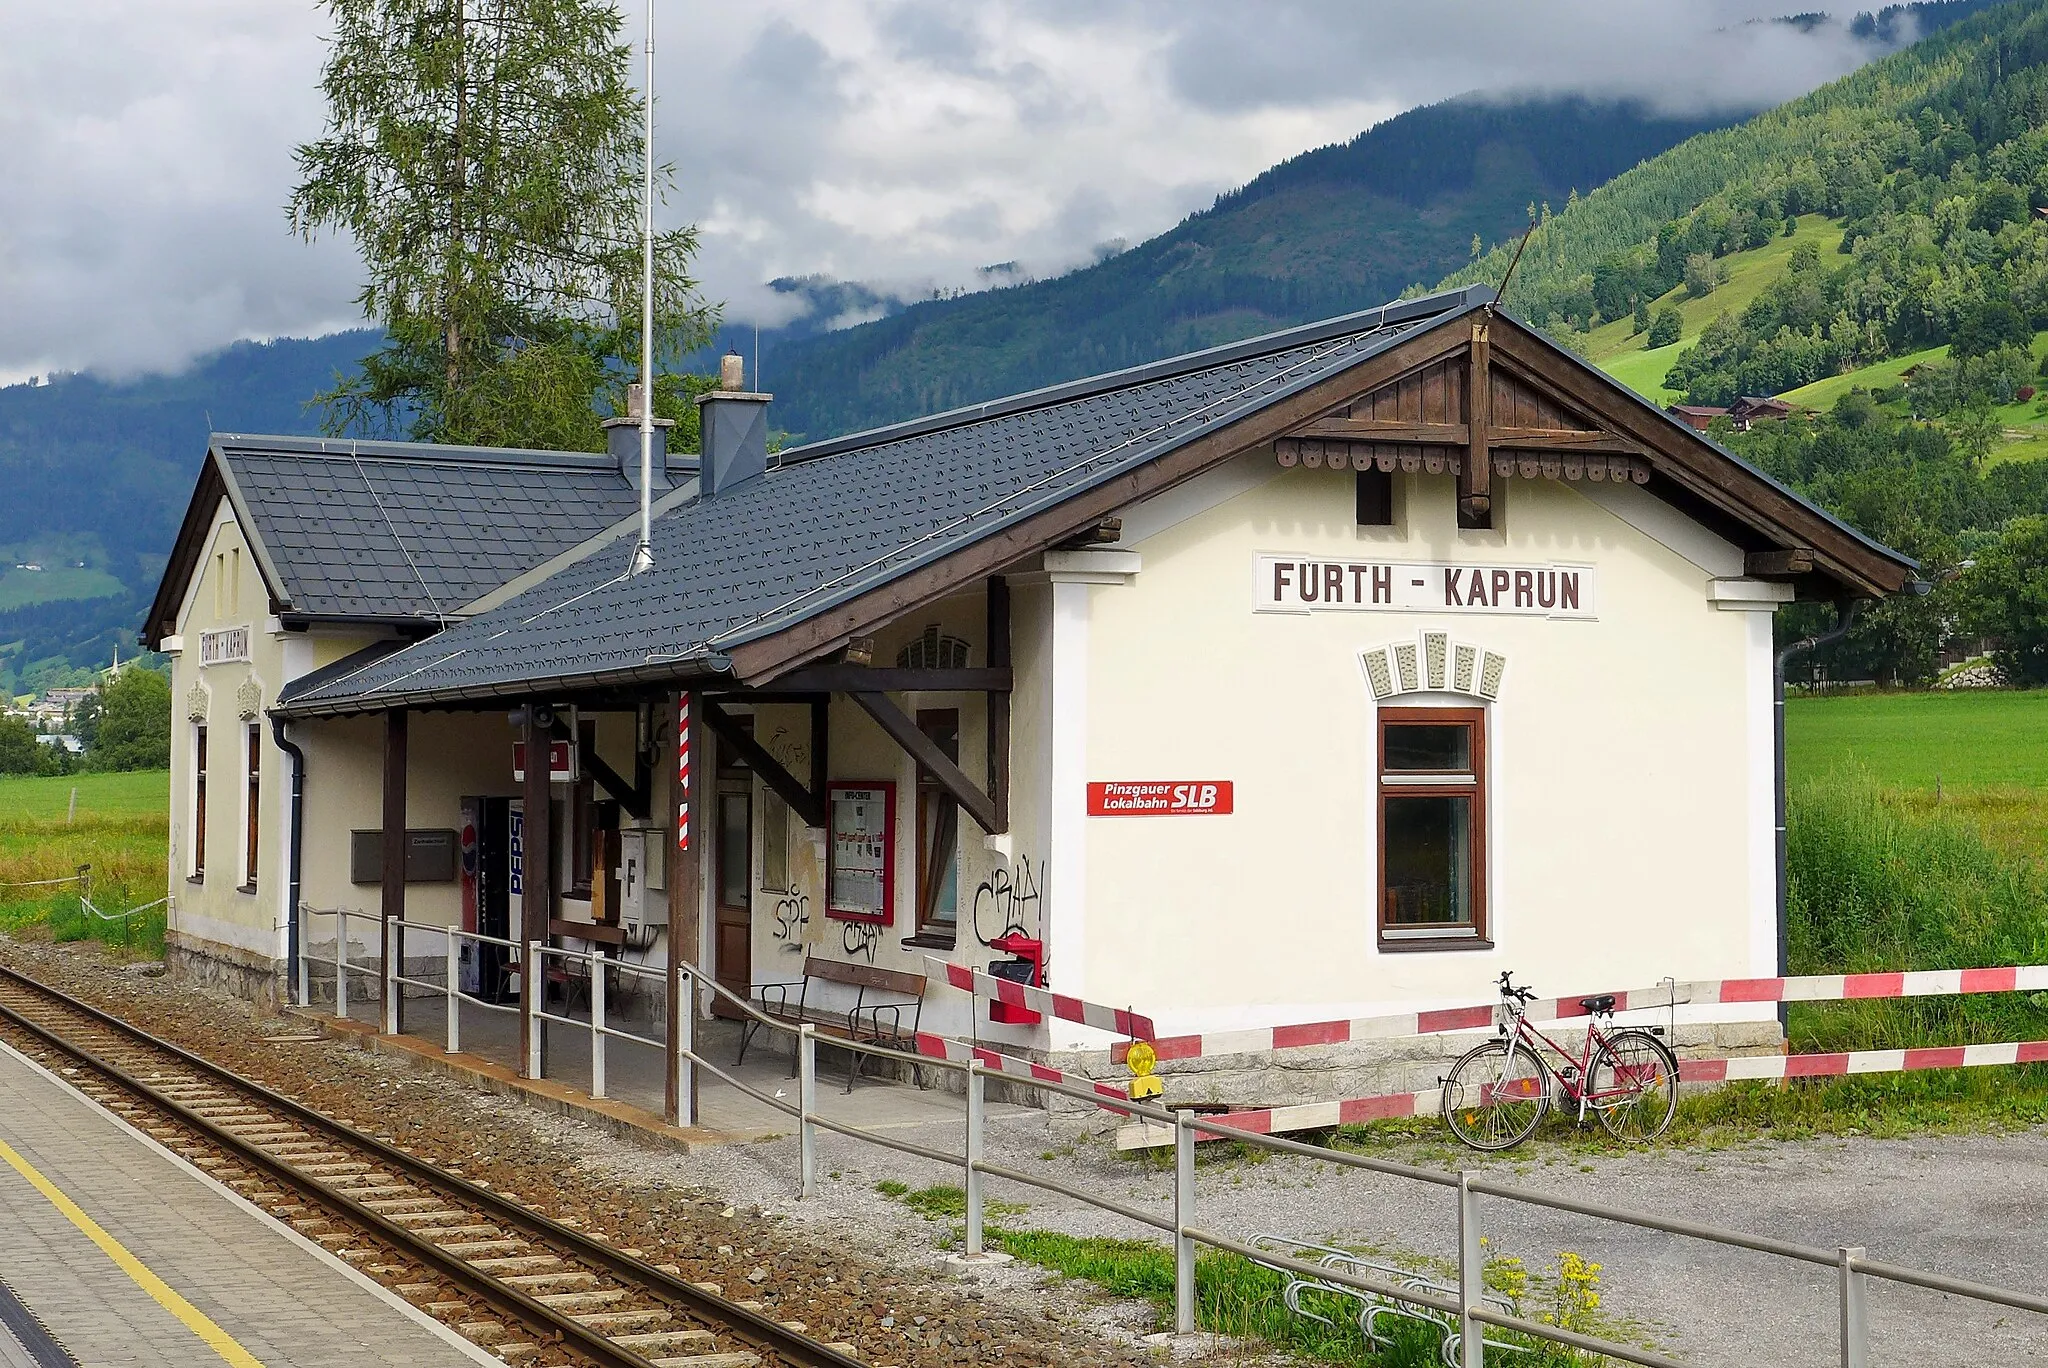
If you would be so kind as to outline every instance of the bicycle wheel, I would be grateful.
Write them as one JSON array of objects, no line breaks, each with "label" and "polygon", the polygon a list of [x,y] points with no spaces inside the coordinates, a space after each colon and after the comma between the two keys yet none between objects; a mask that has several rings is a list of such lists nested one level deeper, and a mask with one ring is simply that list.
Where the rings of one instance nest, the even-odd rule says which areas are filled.
[{"label": "bicycle wheel", "polygon": [[1679,1067],[1670,1049],[1651,1033],[1636,1028],[1617,1032],[1605,1040],[1592,1065],[1589,1102],[1608,1131],[1618,1139],[1634,1143],[1652,1141],[1667,1130],[1675,1113]]},{"label": "bicycle wheel", "polygon": [[1550,1083],[1545,1065],[1523,1044],[1495,1039],[1475,1047],[1459,1060],[1442,1086],[1442,1115],[1449,1129],[1464,1144],[1482,1151],[1504,1150],[1522,1142],[1538,1127],[1549,1105]]}]

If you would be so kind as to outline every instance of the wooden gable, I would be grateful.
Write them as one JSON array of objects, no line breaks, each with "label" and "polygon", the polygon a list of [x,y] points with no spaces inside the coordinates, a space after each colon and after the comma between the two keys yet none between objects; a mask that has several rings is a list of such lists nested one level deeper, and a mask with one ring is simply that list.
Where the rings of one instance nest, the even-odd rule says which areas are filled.
[{"label": "wooden gable", "polygon": [[1508,364],[1494,364],[1490,318],[1472,321],[1470,346],[1461,353],[1440,358],[1327,412],[1274,444],[1281,466],[1449,472],[1458,475],[1461,508],[1482,518],[1490,509],[1492,477],[1649,482],[1653,465],[1637,443],[1609,431],[1555,389]]}]

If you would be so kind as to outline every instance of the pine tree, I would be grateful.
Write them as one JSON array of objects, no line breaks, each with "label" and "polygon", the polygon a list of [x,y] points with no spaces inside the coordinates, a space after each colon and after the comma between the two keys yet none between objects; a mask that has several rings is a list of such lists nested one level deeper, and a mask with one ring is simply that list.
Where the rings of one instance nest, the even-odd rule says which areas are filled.
[{"label": "pine tree", "polygon": [[[321,398],[330,432],[401,430],[422,441],[601,449],[598,403],[620,412],[623,382],[638,371],[642,98],[630,82],[631,47],[620,41],[621,14],[609,0],[323,0],[336,28],[321,81],[330,113],[323,137],[295,151],[302,179],[287,207],[292,230],[309,239],[324,228],[349,233],[362,253],[367,276],[357,302],[386,332],[387,344]],[[656,236],[655,321],[665,360],[706,341],[713,318],[687,273],[696,231],[682,227]]]}]

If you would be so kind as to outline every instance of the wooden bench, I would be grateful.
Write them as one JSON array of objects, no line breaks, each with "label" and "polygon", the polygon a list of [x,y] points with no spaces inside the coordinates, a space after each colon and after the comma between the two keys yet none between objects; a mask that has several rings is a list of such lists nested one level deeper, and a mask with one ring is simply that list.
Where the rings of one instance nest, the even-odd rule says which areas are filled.
[{"label": "wooden bench", "polygon": [[[792,1025],[812,1024],[820,1033],[858,1044],[866,1043],[914,1054],[927,976],[807,956],[802,980],[758,985],[754,990],[755,1004],[764,1016]],[[830,983],[856,988],[855,1004],[841,1013],[809,1002],[812,983]],[[868,1056],[854,1049],[845,1091],[851,1092]],[[742,1063],[750,1039],[763,1023],[750,1019],[742,1025],[738,1063]],[[888,994],[908,1001],[869,1002],[869,994]],[[793,1043],[791,1072],[797,1074],[798,1046]],[[914,1082],[923,1087],[921,1070],[913,1065]],[[907,1008],[912,1016],[906,1030],[901,1016]]]}]

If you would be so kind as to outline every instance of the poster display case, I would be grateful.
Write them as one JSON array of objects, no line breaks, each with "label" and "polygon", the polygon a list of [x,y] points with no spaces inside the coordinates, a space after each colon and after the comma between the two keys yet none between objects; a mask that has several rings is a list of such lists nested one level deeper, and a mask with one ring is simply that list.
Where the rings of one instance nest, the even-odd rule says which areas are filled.
[{"label": "poster display case", "polygon": [[830,817],[826,911],[831,918],[887,925],[893,922],[896,785],[889,781],[834,781],[829,785]]}]

